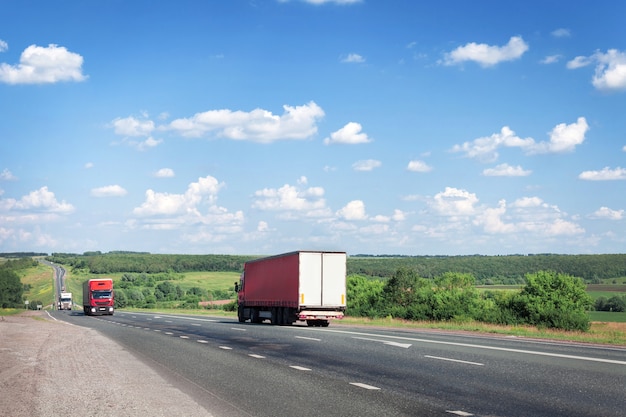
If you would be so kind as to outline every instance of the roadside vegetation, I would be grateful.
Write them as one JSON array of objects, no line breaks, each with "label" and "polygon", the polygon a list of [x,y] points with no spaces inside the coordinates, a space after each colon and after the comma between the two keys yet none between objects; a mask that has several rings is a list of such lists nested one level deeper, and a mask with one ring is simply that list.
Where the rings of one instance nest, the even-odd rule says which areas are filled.
[{"label": "roadside vegetation", "polygon": [[[477,331],[529,337],[545,337],[626,345],[626,256],[622,255],[515,255],[502,257],[471,256],[467,257],[349,257],[347,287],[348,308],[345,323]],[[74,301],[79,307],[82,302],[81,284],[85,279],[111,277],[115,283],[117,308],[159,310],[173,309],[198,314],[230,314],[236,307],[236,294],[233,288],[246,261],[259,256],[197,255],[153,255],[145,253],[114,252],[110,253],[91,252],[84,254],[54,254],[46,259],[61,264],[67,271],[65,285],[74,295]],[[25,308],[24,299],[32,300],[28,308],[36,308],[37,304],[48,306],[54,303],[52,270],[28,258],[0,258],[0,301],[3,307]],[[19,278],[22,291],[16,299],[15,275]],[[5,301],[8,286],[13,297],[9,302]],[[603,266],[596,271],[591,268],[603,262]]]}]

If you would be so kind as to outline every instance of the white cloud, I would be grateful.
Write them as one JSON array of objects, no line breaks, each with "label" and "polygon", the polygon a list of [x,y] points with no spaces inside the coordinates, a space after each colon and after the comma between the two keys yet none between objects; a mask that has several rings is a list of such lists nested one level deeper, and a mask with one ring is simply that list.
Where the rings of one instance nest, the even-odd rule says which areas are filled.
[{"label": "white cloud", "polygon": [[336,215],[339,217],[349,221],[356,220],[366,220],[367,218],[363,201],[359,200],[354,200],[349,202],[346,206],[337,211]]},{"label": "white cloud", "polygon": [[266,232],[270,230],[269,227],[268,223],[264,221],[259,221],[257,225],[257,232]]},{"label": "white cloud", "polygon": [[198,182],[190,183],[187,190],[184,194],[173,194],[156,192],[150,189],[146,191],[146,200],[140,207],[136,207],[133,211],[136,216],[181,215],[193,215],[198,214],[198,205],[205,202],[211,204],[217,199],[217,195],[219,191],[224,185],[212,176],[198,178]]},{"label": "white cloud", "polygon": [[132,228],[140,227],[149,230],[160,231],[181,230],[180,238],[184,244],[195,243],[213,243],[225,241],[228,235],[240,235],[245,221],[244,215],[241,210],[230,212],[225,208],[216,205],[217,195],[224,185],[212,176],[200,177],[197,182],[190,183],[185,193],[181,194],[162,193],[151,190],[146,190],[146,199],[142,205],[134,209],[133,213],[137,218],[127,222],[126,226]]},{"label": "white cloud", "polygon": [[451,52],[445,54],[443,65],[454,65],[469,61],[477,62],[481,66],[486,67],[493,66],[501,62],[519,59],[529,48],[528,44],[519,36],[515,36],[510,38],[509,42],[503,46],[494,46],[486,44],[469,43],[464,46],[459,47]]},{"label": "white cloud", "polygon": [[534,139],[530,138],[523,139],[516,135],[508,126],[504,126],[499,133],[495,133],[490,136],[478,138],[471,142],[466,142],[461,145],[456,145],[452,148],[452,152],[464,152],[468,158],[475,158],[485,162],[492,162],[498,159],[499,155],[497,149],[501,147],[513,147],[528,148],[534,145]]},{"label": "white cloud", "polygon": [[499,156],[498,149],[505,147],[517,147],[522,149],[526,154],[555,153],[569,152],[573,151],[575,147],[583,143],[585,139],[585,135],[589,127],[584,117],[579,117],[576,122],[569,125],[562,123],[554,127],[550,134],[550,140],[538,143],[532,138],[527,138],[523,139],[518,136],[507,126],[503,127],[499,133],[495,133],[490,136],[478,138],[473,141],[453,146],[451,152],[464,152],[468,158],[475,158],[483,162],[493,162],[497,160]]},{"label": "white cloud", "polygon": [[1,39],[0,40],[0,53],[8,50],[8,43],[5,41]]},{"label": "white cloud", "polygon": [[537,237],[550,238],[563,235],[568,236],[583,234],[585,230],[577,224],[567,219],[558,207],[547,204],[537,197],[525,197],[515,201],[510,206],[510,210],[505,200],[501,200],[495,208],[484,208],[478,212],[473,221],[473,225],[481,227],[486,234],[505,234],[517,237],[525,234]]},{"label": "white cloud", "polygon": [[154,173],[154,177],[161,178],[171,178],[175,176],[174,170],[170,168],[162,168],[160,169]]},{"label": "white cloud", "polygon": [[567,62],[566,67],[566,68],[571,69],[576,69],[584,67],[589,65],[592,64],[593,60],[591,58],[583,56],[578,56],[573,59]]},{"label": "white cloud", "polygon": [[0,173],[0,180],[5,181],[12,181],[17,180],[17,177],[14,176],[8,168],[6,168],[1,172]]},{"label": "white cloud", "polygon": [[596,67],[594,76],[591,83],[599,90],[607,91],[622,90],[626,90],[626,53],[612,49],[605,54],[597,53],[596,57],[598,64]]},{"label": "white cloud", "polygon": [[90,169],[94,167],[94,163],[92,162],[88,162],[84,164],[84,168],[86,169]]},{"label": "white cloud", "polygon": [[406,219],[407,213],[404,212],[404,211],[397,209],[395,209],[393,214],[392,216],[392,220],[399,222],[407,220]]},{"label": "white cloud", "polygon": [[358,171],[371,171],[381,166],[382,164],[380,161],[372,159],[367,159],[369,160],[363,160],[355,162],[352,166],[353,170]]},{"label": "white cloud", "polygon": [[59,202],[53,192],[49,191],[47,187],[45,186],[37,190],[31,192],[27,195],[18,200],[12,199],[0,200],[0,211],[5,212],[14,210],[25,211],[33,211],[39,213],[70,214],[74,211],[74,207],[70,204],[63,201]]},{"label": "white cloud", "polygon": [[153,121],[145,119],[139,119],[131,116],[124,118],[117,118],[111,122],[112,127],[117,135],[132,137],[149,136],[155,129],[155,125]]},{"label": "white cloud", "polygon": [[361,63],[365,62],[365,58],[358,54],[354,53],[349,54],[343,58],[341,60],[342,63]]},{"label": "white cloud", "polygon": [[571,33],[569,29],[563,28],[559,28],[550,33],[552,34],[552,36],[559,38],[570,37],[571,35]]},{"label": "white cloud", "polygon": [[107,186],[99,187],[91,190],[91,195],[95,197],[119,197],[124,196],[128,193],[124,188],[118,185],[111,185]]},{"label": "white cloud", "polygon": [[540,63],[545,64],[553,64],[558,62],[562,57],[562,55],[557,55],[552,55],[546,56],[542,61],[541,59]]},{"label": "white cloud", "polygon": [[451,187],[446,187],[444,191],[437,194],[429,201],[429,205],[437,214],[445,216],[465,216],[475,214],[475,206],[479,201],[476,194],[464,190]]},{"label": "white cloud", "polygon": [[283,106],[284,112],[281,116],[274,115],[269,111],[261,109],[255,109],[250,112],[238,111],[232,111],[227,109],[206,111],[202,113],[198,113],[191,117],[174,120],[168,125],[162,128],[173,131],[185,137],[201,137],[211,134],[233,140],[244,140],[262,143],[270,143],[277,140],[295,139],[299,140],[308,138],[317,133],[317,121],[324,116],[324,110],[312,101],[302,106]]},{"label": "white cloud", "polygon": [[136,149],[140,151],[144,151],[155,147],[163,143],[163,139],[155,139],[152,137],[148,137],[148,138],[142,141],[129,141],[129,144],[136,148]]},{"label": "white cloud", "polygon": [[359,144],[371,142],[371,140],[367,134],[361,132],[362,128],[361,124],[354,122],[349,122],[343,127],[335,132],[331,133],[330,137],[325,138],[323,142],[327,145],[332,144]]},{"label": "white cloud", "polygon": [[555,153],[570,152],[574,151],[575,147],[583,143],[585,139],[585,135],[589,128],[585,118],[583,117],[579,117],[576,122],[568,125],[564,123],[559,124],[553,128],[550,134],[550,138],[549,142],[541,142],[529,148],[530,153]]},{"label": "white cloud", "polygon": [[618,167],[614,169],[608,167],[604,167],[601,171],[584,171],[579,175],[579,179],[586,180],[598,181],[613,180],[626,180],[626,169]]},{"label": "white cloud", "polygon": [[610,49],[605,53],[597,52],[590,56],[578,56],[567,63],[567,69],[576,69],[596,63],[594,76],[592,78],[592,84],[597,90],[609,92],[626,90],[626,52],[614,49]]},{"label": "white cloud", "polygon": [[618,210],[613,210],[607,207],[603,206],[596,211],[591,215],[592,218],[601,219],[618,220],[622,220],[624,217],[624,209]]},{"label": "white cloud", "polygon": [[407,169],[408,171],[417,172],[421,172],[423,173],[432,171],[433,168],[425,163],[425,162],[418,160],[413,160],[408,163]]},{"label": "white cloud", "polygon": [[511,166],[505,163],[496,166],[496,167],[483,170],[483,176],[501,176],[512,177],[527,176],[533,172],[529,170],[525,170],[520,166]]},{"label": "white cloud", "polygon": [[269,211],[288,212],[292,213],[287,217],[317,217],[328,216],[330,212],[326,206],[326,201],[324,197],[325,190],[321,187],[313,187],[305,188],[306,182],[300,181],[297,186],[286,184],[277,189],[269,188],[265,188],[254,193],[254,200],[252,207],[257,209]]},{"label": "white cloud", "polygon": [[64,47],[60,47],[54,44],[51,44],[46,47],[32,45],[26,48],[22,53],[20,59],[20,63],[16,65],[11,65],[4,63],[0,63],[0,82],[11,84],[29,84],[52,83],[64,81],[82,81],[87,78],[82,72],[83,56],[69,51]]}]

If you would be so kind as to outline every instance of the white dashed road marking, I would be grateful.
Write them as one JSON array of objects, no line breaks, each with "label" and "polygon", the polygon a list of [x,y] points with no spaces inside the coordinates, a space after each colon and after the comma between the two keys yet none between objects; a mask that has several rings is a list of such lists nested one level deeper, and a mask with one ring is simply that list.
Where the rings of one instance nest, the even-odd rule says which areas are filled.
[{"label": "white dashed road marking", "polygon": [[362,383],[351,382],[350,384],[358,387],[370,390],[381,390],[379,389],[381,388],[377,387]]}]

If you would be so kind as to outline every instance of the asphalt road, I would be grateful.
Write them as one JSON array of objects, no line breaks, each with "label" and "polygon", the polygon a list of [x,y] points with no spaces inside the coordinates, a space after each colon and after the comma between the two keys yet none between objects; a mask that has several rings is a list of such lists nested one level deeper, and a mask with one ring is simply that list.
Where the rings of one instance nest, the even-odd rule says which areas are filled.
[{"label": "asphalt road", "polygon": [[240,323],[235,319],[151,314],[117,311],[114,316],[86,317],[79,311],[54,311],[54,317],[95,329],[128,349],[217,416],[390,416],[568,416],[626,416],[626,349],[577,344],[545,342],[514,338],[463,335],[430,331],[387,330],[350,327],[332,324],[329,328]]}]

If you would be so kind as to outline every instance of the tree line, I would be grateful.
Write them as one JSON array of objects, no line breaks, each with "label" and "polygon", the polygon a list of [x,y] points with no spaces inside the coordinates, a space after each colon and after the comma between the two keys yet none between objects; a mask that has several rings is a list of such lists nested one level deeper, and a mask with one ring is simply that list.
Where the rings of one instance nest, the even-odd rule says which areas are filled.
[{"label": "tree line", "polygon": [[[347,261],[347,273],[389,279],[399,268],[413,269],[420,277],[432,279],[449,272],[474,275],[476,285],[504,284],[509,285],[525,284],[526,274],[542,271],[553,271],[582,278],[587,283],[600,283],[606,279],[626,279],[626,254],[579,255],[538,254],[540,255],[475,256],[348,256]],[[242,272],[244,263],[261,256],[227,255],[181,255],[155,254],[117,251],[108,253],[88,252],[82,255],[57,253],[50,255],[47,260],[95,274],[105,274],[125,272],[154,274],[172,272],[215,271]]]}]

